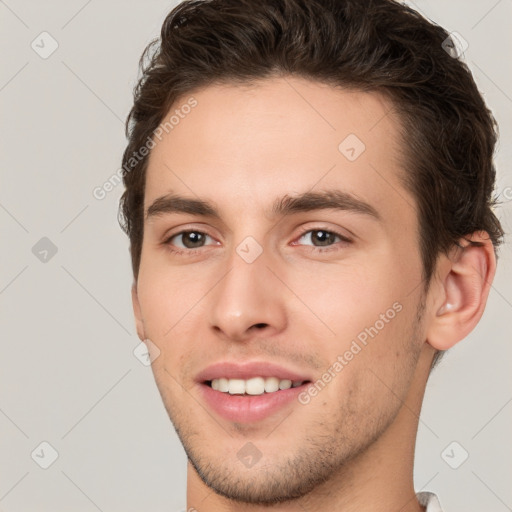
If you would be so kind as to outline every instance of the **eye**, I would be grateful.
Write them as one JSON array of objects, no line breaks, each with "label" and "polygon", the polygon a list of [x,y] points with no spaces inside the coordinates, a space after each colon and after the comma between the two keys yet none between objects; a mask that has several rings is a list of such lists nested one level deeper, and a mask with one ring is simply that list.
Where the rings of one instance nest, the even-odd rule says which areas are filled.
[{"label": "eye", "polygon": [[315,248],[329,247],[338,242],[350,243],[352,241],[341,234],[331,230],[321,229],[310,229],[302,233],[298,240],[298,244],[309,245],[308,242]]},{"label": "eye", "polygon": [[173,235],[166,240],[165,240],[164,244],[171,246],[174,246],[180,249],[195,249],[200,248],[204,246],[207,239],[213,240],[210,236],[203,232],[192,230],[187,231],[183,231]]}]

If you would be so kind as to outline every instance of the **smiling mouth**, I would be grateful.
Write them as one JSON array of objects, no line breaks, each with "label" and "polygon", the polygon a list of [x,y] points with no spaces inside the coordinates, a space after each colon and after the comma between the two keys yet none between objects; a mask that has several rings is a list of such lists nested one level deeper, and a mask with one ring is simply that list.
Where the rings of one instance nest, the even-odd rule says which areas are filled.
[{"label": "smiling mouth", "polygon": [[230,395],[253,396],[276,393],[292,388],[299,387],[310,382],[307,380],[294,381],[287,379],[280,379],[276,377],[254,377],[249,379],[229,378],[219,378],[205,381],[204,384],[216,391]]}]

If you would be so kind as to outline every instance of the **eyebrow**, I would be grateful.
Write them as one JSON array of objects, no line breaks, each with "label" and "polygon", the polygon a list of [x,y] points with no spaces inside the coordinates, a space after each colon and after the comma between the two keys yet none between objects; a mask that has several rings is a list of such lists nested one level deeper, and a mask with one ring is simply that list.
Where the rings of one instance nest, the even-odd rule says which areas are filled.
[{"label": "eyebrow", "polygon": [[[380,221],[382,217],[374,207],[350,193],[339,190],[319,192],[306,192],[295,196],[286,195],[275,200],[270,211],[270,216],[281,217],[300,212],[305,212],[329,209],[340,210],[368,216]],[[155,200],[148,208],[145,216],[146,220],[155,217],[167,214],[180,213],[221,219],[220,211],[209,201],[181,196],[176,194],[170,193]]]}]

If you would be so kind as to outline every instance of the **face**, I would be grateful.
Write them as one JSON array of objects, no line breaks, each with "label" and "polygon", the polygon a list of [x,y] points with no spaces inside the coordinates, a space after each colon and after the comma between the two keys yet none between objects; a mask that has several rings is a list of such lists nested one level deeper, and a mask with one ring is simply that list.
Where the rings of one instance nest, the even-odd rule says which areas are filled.
[{"label": "face", "polygon": [[[152,368],[162,399],[190,460],[202,480],[220,495],[246,502],[263,504],[301,497],[350,464],[386,431],[394,420],[414,378],[416,364],[424,342],[420,318],[423,286],[415,199],[402,187],[398,122],[389,112],[391,104],[375,93],[352,92],[292,77],[262,81],[251,86],[217,85],[194,92],[195,106],[156,141],[151,153],[146,178],[144,239],[134,301],[139,333],[156,356]],[[186,96],[172,110],[191,101]]]}]

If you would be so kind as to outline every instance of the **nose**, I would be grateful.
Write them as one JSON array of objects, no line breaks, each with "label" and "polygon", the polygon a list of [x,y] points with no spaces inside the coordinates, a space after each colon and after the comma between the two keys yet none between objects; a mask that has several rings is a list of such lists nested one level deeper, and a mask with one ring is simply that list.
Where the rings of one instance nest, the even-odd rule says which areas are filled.
[{"label": "nose", "polygon": [[269,261],[264,252],[254,261],[249,264],[234,251],[228,263],[228,271],[213,290],[210,299],[210,325],[216,334],[233,341],[245,341],[255,334],[269,336],[280,332],[286,327],[287,319],[285,307],[285,289],[268,266]]}]

